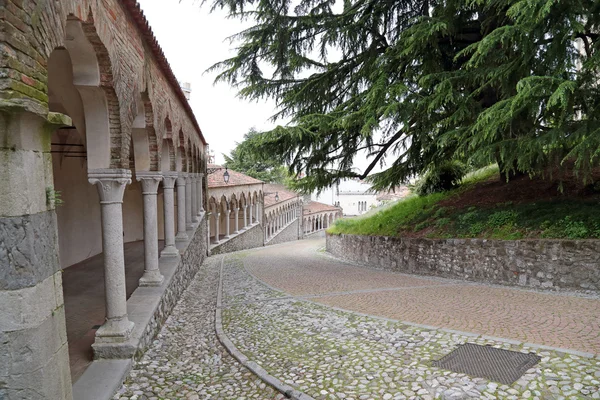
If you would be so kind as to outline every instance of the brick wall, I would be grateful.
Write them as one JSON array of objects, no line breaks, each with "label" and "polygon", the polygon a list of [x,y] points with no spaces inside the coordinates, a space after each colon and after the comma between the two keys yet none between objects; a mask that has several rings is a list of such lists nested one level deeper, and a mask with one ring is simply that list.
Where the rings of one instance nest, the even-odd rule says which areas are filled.
[{"label": "brick wall", "polygon": [[327,234],[327,250],[337,257],[369,266],[402,272],[431,275],[485,282],[548,288],[556,287],[573,289],[600,290],[600,240],[524,240],[508,241],[477,239],[424,239],[347,235],[331,235]]},{"label": "brick wall", "polygon": [[[165,119],[169,118],[174,132],[184,131],[185,141],[191,140],[195,147],[203,149],[197,124],[190,115],[187,103],[181,101],[178,87],[174,88],[164,72],[162,60],[156,59],[151,48],[155,39],[139,31],[133,17],[142,18],[140,13],[132,13],[127,6],[135,8],[137,3],[132,0],[7,0],[0,3],[0,24],[4,32],[0,46],[0,97],[3,101],[2,108],[23,109],[45,117],[48,111],[47,78],[47,64],[49,56],[56,47],[65,47],[65,30],[67,18],[75,18],[82,21],[85,34],[94,47],[101,71],[101,84],[109,100],[111,124],[112,163],[114,167],[129,167],[129,149],[131,141],[131,128],[143,93],[151,105],[150,111],[157,137],[162,138],[166,135]],[[155,146],[159,158],[162,141],[158,140]],[[189,144],[179,142],[179,137],[175,136],[176,146]]]}]

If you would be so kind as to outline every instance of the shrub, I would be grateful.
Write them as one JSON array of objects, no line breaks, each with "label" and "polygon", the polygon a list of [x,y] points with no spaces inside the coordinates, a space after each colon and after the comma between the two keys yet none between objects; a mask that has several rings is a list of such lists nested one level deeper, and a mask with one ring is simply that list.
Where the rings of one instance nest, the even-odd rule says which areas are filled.
[{"label": "shrub", "polygon": [[443,163],[438,166],[428,169],[421,179],[416,182],[413,189],[419,196],[423,196],[434,193],[448,191],[458,186],[466,173],[466,167],[461,163],[457,161],[449,161]]},{"label": "shrub", "polygon": [[498,211],[491,214],[488,218],[487,222],[490,227],[498,228],[507,225],[512,225],[517,221],[518,213],[514,211],[503,210],[505,211]]}]

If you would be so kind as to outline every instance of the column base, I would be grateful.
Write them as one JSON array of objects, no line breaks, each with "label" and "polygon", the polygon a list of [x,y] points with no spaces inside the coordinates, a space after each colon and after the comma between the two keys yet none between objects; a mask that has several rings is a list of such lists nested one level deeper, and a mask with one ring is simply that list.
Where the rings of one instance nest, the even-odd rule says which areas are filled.
[{"label": "column base", "polygon": [[139,279],[139,286],[147,287],[150,286],[161,286],[163,281],[164,281],[164,276],[160,274],[160,270],[156,270],[154,271],[145,271],[143,276]]},{"label": "column base", "polygon": [[182,242],[183,241],[188,241],[189,239],[189,238],[187,234],[188,233],[181,232],[177,233],[176,238],[176,239],[174,240]]},{"label": "column base", "polygon": [[193,223],[186,223],[186,230],[193,230],[195,227]]},{"label": "column base", "polygon": [[163,257],[176,257],[180,255],[179,250],[174,246],[167,246],[161,251],[160,256]]},{"label": "column base", "polygon": [[119,319],[107,320],[96,332],[96,338],[95,342],[99,344],[102,343],[113,343],[124,342],[128,340],[135,324],[125,316]]},{"label": "column base", "polygon": [[196,215],[192,216],[192,222],[193,224],[197,224],[199,221],[198,217],[199,216]]}]

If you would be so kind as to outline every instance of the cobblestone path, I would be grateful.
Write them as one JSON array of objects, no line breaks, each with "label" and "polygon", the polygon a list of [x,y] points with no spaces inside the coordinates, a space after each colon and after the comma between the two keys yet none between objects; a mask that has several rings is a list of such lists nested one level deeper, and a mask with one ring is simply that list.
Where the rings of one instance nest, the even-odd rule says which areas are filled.
[{"label": "cobblestone path", "polygon": [[[375,400],[384,399],[522,399],[600,399],[600,359],[582,357],[516,344],[501,340],[484,339],[479,335],[467,335],[434,329],[427,329],[331,308],[311,301],[321,301],[320,297],[292,297],[289,293],[300,294],[313,293],[354,291],[393,294],[394,290],[371,292],[379,285],[387,288],[439,286],[444,289],[449,283],[421,282],[398,275],[367,271],[347,266],[339,266],[337,280],[326,269],[328,264],[335,264],[334,260],[313,254],[301,242],[225,256],[223,275],[223,319],[225,331],[239,350],[277,378],[317,399]],[[542,360],[511,386],[432,367],[431,363],[465,342],[487,345],[523,352],[536,352]],[[270,289],[249,274],[248,269],[270,283],[286,287],[287,293]],[[290,261],[309,256],[305,264],[293,266]]]},{"label": "cobblestone path", "polygon": [[285,398],[266,385],[229,355],[216,339],[214,323],[217,290],[219,277],[220,259],[209,259],[186,291],[163,327],[157,338],[140,361],[136,363],[124,385],[113,399],[258,399],[263,400]]},{"label": "cobblestone path", "polygon": [[600,355],[600,298],[569,293],[553,293],[388,272],[354,266],[337,260],[318,250],[326,245],[324,239],[293,242],[250,252],[244,261],[249,272],[264,282],[284,292],[330,306],[419,324],[470,332],[559,348],[568,349]]}]

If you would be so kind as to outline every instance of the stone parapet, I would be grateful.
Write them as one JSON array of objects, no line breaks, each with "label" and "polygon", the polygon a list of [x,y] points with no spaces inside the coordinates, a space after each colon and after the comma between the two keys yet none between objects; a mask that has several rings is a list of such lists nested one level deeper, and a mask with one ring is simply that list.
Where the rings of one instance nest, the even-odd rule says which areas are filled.
[{"label": "stone parapet", "polygon": [[509,241],[478,239],[440,239],[396,238],[376,236],[334,235],[327,234],[327,251],[339,258],[369,266],[400,272],[464,279],[474,281],[540,288],[558,288],[600,291],[600,240],[523,240]]},{"label": "stone parapet", "polygon": [[243,231],[226,241],[223,241],[219,244],[211,248],[211,255],[221,254],[253,248],[262,247],[264,244],[264,234],[262,225],[256,224]]},{"label": "stone parapet", "polygon": [[289,224],[280,231],[268,241],[264,245],[272,245],[291,241],[299,239],[299,219],[296,219]]}]

